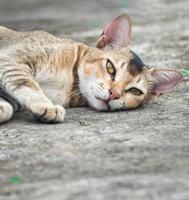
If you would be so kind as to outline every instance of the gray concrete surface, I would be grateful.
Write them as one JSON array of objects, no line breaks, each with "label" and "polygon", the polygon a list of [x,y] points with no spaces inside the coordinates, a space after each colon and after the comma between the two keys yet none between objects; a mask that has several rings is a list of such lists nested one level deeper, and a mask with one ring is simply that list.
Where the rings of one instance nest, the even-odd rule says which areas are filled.
[{"label": "gray concrete surface", "polygon": [[[127,112],[99,113],[87,108],[78,108],[68,109],[64,123],[53,125],[36,124],[29,113],[18,113],[11,122],[0,126],[0,200],[139,200],[189,200],[189,101],[187,96],[189,84],[185,83],[170,93],[160,98],[157,102],[146,105],[139,109]],[[126,11],[130,13],[133,20],[133,49],[143,57],[144,61],[151,66],[172,66],[189,68],[189,4],[188,0],[179,1],[173,0],[141,0],[129,1],[97,0],[93,1],[81,0],[35,0],[31,1],[27,0],[0,0],[0,24],[20,30],[44,29],[53,33],[85,42],[92,45],[102,26],[114,16]],[[22,182],[15,184],[10,184],[10,177],[19,176]]]}]

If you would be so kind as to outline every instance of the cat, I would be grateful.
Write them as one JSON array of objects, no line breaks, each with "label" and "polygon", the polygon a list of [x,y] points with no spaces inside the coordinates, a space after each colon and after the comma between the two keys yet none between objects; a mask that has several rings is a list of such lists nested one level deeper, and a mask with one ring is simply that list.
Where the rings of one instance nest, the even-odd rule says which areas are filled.
[{"label": "cat", "polygon": [[0,123],[8,121],[13,115],[17,111],[25,109],[30,111],[36,120],[45,123],[57,123],[64,121],[65,108],[77,106],[89,106],[99,111],[103,111],[124,110],[136,108],[146,102],[153,97],[158,96],[168,91],[179,83],[183,78],[180,72],[176,69],[158,68],[148,68],[134,52],[130,49],[131,33],[131,20],[128,14],[122,14],[111,21],[104,29],[102,33],[97,40],[96,47],[90,47],[84,44],[70,40],[56,37],[46,32],[41,31],[25,32],[18,32],[4,27],[0,27]]}]

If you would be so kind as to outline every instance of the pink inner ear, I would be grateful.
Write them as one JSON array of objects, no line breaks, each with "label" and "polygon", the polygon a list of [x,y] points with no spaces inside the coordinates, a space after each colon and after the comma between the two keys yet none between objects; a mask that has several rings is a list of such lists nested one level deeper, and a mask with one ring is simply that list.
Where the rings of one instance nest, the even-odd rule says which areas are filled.
[{"label": "pink inner ear", "polygon": [[104,29],[98,40],[96,46],[99,48],[105,48],[106,46],[110,46],[113,48],[120,48],[128,45],[130,41],[131,37],[131,21],[128,15],[126,14],[119,16],[112,20],[112,22],[107,25]]},{"label": "pink inner ear", "polygon": [[155,95],[159,96],[159,95],[167,92],[174,87],[180,82],[182,81],[183,77],[181,73],[179,71],[175,70],[169,70],[167,69],[163,70],[159,69],[161,70],[154,70],[151,75],[152,75],[153,79],[155,80],[152,88],[151,89],[152,94]]}]

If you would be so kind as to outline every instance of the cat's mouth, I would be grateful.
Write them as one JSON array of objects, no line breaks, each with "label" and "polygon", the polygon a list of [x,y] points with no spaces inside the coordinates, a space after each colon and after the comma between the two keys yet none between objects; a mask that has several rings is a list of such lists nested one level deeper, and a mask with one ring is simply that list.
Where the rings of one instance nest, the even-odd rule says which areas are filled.
[{"label": "cat's mouth", "polygon": [[95,99],[98,101],[99,105],[99,110],[105,111],[109,111],[111,109],[109,105],[109,100],[101,99],[103,98],[97,97],[95,95]]}]

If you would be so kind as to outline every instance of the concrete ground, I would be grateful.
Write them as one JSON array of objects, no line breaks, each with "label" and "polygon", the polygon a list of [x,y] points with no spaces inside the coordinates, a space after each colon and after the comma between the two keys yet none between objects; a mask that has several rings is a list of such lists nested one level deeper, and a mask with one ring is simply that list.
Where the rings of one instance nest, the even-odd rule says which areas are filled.
[{"label": "concrete ground", "polygon": [[[33,121],[29,113],[18,113],[11,122],[0,126],[0,200],[139,200],[189,200],[189,101],[187,95],[189,84],[183,83],[169,94],[160,97],[158,101],[144,106],[136,110],[125,112],[103,113],[96,112],[88,108],[73,108],[67,110],[65,122],[61,124],[51,125],[39,124]],[[173,0],[141,0],[129,1],[97,0],[93,1],[81,0],[35,0],[31,1],[21,0],[0,0],[0,24],[20,30],[43,29],[59,35],[63,35],[92,45],[100,31],[101,27],[113,17],[123,12],[129,12],[133,20],[133,48],[149,66],[172,66],[189,68],[189,14],[188,10],[189,4],[188,0],[179,1]]]}]

